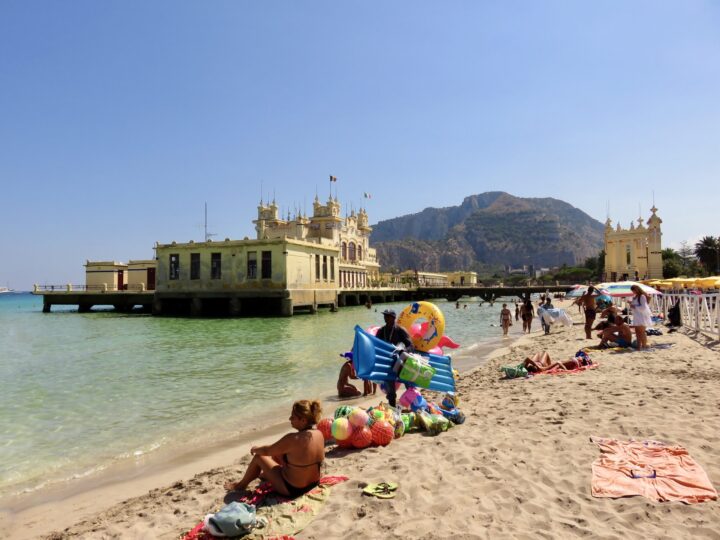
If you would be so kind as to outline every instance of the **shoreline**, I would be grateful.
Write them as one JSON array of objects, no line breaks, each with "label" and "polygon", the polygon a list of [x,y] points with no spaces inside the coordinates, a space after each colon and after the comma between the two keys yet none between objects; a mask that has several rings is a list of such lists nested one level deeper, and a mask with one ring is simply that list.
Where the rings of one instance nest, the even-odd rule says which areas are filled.
[{"label": "shoreline", "polygon": [[[260,419],[228,438],[212,442],[207,446],[198,446],[188,451],[178,451],[179,446],[171,445],[144,456],[112,464],[98,473],[82,478],[60,481],[44,488],[7,496],[0,500],[0,528],[21,534],[10,538],[34,538],[69,526],[131,498],[140,496],[163,485],[176,483],[219,467],[227,467],[248,454],[251,445],[272,443],[281,434],[288,431],[286,419],[268,424],[270,418],[282,418],[281,410],[277,408],[268,412]],[[507,339],[500,336],[470,346],[469,355],[463,355],[455,367],[460,374],[468,373],[480,367],[500,352],[524,337],[515,323]],[[378,395],[341,400],[335,395],[322,399],[324,416],[329,415],[340,403],[363,406],[377,404],[385,396],[378,390]],[[53,523],[49,527],[37,522],[36,515],[42,515],[44,523]],[[16,529],[29,531],[28,537]],[[453,349],[448,352],[453,357]]]},{"label": "shoreline", "polygon": [[[547,350],[554,359],[571,357],[577,349],[589,344],[575,314],[576,325],[545,335],[539,330],[512,340],[488,355],[480,365],[463,373],[457,387],[467,422],[435,437],[413,432],[388,446],[349,451],[328,446],[323,474],[348,476],[351,480],[332,488],[332,495],[320,513],[296,538],[319,540],[341,537],[386,538],[488,537],[493,538],[537,537],[539,521],[546,537],[673,538],[717,538],[720,534],[720,505],[717,500],[700,504],[658,503],[642,497],[611,499],[593,497],[590,492],[591,465],[601,452],[590,440],[592,436],[659,440],[684,446],[717,486],[720,470],[717,447],[720,442],[720,395],[718,367],[720,344],[685,331],[651,339],[654,349],[645,351],[600,351],[590,353],[599,367],[581,373],[501,380],[498,366],[512,364],[539,350]],[[249,461],[249,455],[231,449],[218,463],[195,461],[183,476],[177,468],[165,477],[146,478],[145,494],[116,493],[122,502],[106,500],[60,502],[69,513],[51,526],[41,508],[21,526],[19,522],[3,527],[13,539],[38,537],[55,531],[50,538],[178,538],[197,524],[205,513],[218,511],[226,494],[221,484],[240,475]],[[380,480],[400,483],[396,498],[385,500],[362,497],[362,486]],[[460,507],[468,519],[442,519],[457,512]]]}]

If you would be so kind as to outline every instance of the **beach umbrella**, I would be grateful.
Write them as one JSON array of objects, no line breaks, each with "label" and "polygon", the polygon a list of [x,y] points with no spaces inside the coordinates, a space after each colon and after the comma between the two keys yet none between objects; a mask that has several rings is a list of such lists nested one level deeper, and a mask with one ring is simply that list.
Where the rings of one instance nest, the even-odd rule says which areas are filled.
[{"label": "beach umbrella", "polygon": [[[584,285],[577,285],[564,296],[567,298],[576,298],[580,297],[586,293],[589,287],[590,286]],[[596,286],[593,296],[603,295],[604,294],[608,294],[608,292]]]},{"label": "beach umbrella", "polygon": [[622,281],[620,282],[613,282],[603,283],[597,286],[599,288],[604,289],[609,296],[617,298],[620,297],[630,297],[635,295],[631,290],[631,287],[635,285],[639,287],[644,292],[649,295],[659,295],[663,293],[647,285],[632,281]]}]

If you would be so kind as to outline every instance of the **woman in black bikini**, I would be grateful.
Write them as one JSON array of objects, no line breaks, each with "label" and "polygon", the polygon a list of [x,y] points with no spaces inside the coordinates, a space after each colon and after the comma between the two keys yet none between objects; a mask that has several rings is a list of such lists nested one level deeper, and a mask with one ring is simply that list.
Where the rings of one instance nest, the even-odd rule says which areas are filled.
[{"label": "woman in black bikini", "polygon": [[320,471],[324,456],[324,437],[314,426],[321,419],[321,405],[319,401],[301,400],[293,405],[290,423],[297,433],[287,434],[274,444],[267,446],[252,447],[250,453],[254,456],[243,478],[238,482],[227,482],[224,487],[229,490],[245,490],[252,481],[261,477],[269,481],[277,493],[292,498],[302,495],[316,486],[320,478]]}]

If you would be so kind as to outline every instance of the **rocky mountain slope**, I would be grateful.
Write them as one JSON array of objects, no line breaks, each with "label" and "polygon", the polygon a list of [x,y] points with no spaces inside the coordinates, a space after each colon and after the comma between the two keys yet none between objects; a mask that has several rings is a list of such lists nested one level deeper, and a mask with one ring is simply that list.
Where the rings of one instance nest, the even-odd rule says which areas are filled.
[{"label": "rocky mountain slope", "polygon": [[581,264],[587,257],[594,256],[603,248],[603,224],[567,203],[554,198],[519,198],[503,192],[488,192],[467,197],[460,206],[444,208],[428,208],[418,213],[379,222],[373,226],[371,245],[376,248],[383,269],[420,269],[428,271],[444,271],[460,269],[475,269],[482,265],[500,265],[509,264],[515,267],[525,264],[531,264],[540,267]]}]

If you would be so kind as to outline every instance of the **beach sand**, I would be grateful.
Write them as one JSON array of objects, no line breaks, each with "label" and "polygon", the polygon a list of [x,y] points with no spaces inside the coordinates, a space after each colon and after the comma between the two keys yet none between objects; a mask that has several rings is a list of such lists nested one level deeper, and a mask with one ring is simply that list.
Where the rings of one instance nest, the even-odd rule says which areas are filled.
[{"label": "beach sand", "polygon": [[[537,331],[495,351],[484,365],[462,375],[458,392],[468,421],[435,438],[414,432],[385,447],[346,452],[329,445],[324,474],[347,475],[351,480],[332,488],[330,499],[315,520],[297,538],[501,538],[720,538],[720,502],[714,501],[700,504],[656,503],[642,497],[617,499],[593,498],[590,493],[591,465],[600,451],[589,439],[593,436],[660,440],[684,446],[705,470],[716,488],[720,485],[720,344],[686,330],[649,339],[655,350],[624,352],[590,352],[598,368],[577,374],[501,380],[498,366],[515,364],[536,351],[547,350],[554,359],[566,359],[591,341],[585,339],[581,324],[554,330],[548,337]],[[4,538],[40,538],[54,531],[53,538],[178,538],[198,523],[203,516],[222,507],[224,481],[238,478],[249,460],[248,440],[144,478],[120,482],[4,516],[0,525]],[[400,483],[396,498],[387,500],[362,496],[362,486],[382,480]],[[269,433],[252,444],[275,440],[278,434]]]}]

